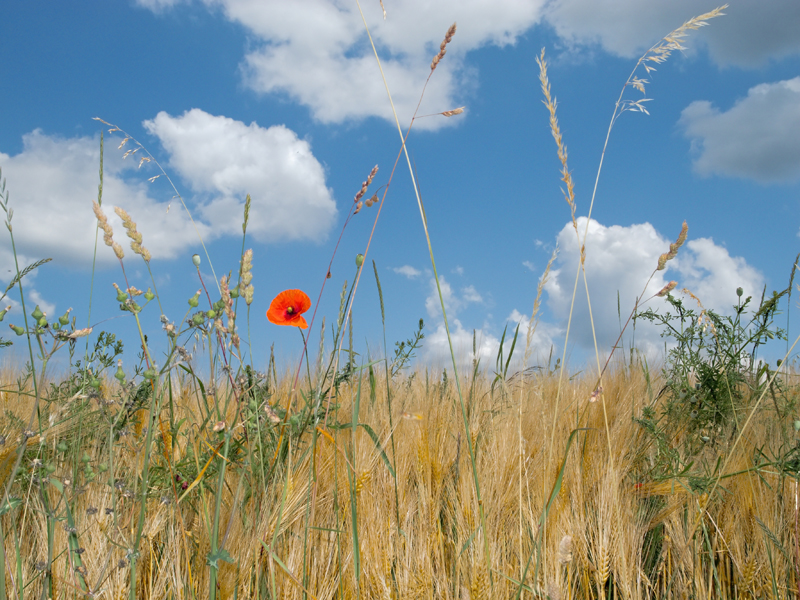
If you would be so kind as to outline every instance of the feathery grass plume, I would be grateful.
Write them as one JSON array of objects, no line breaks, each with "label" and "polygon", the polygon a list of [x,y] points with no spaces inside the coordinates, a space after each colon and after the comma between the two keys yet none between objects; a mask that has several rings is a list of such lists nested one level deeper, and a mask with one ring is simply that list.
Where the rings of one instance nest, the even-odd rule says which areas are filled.
[{"label": "feathery grass plume", "polygon": [[254,290],[252,283],[252,264],[253,250],[249,248],[242,256],[240,272],[240,293],[244,298],[247,305],[250,306],[253,300]]},{"label": "feathery grass plume", "polygon": [[683,245],[687,237],[688,231],[688,225],[684,220],[681,231],[675,243],[670,244],[670,248],[668,252],[661,255],[658,261],[657,271],[663,270],[666,266],[666,263],[677,256],[678,249]]},{"label": "feathery grass plume", "polygon": [[431,71],[434,71],[440,61],[446,53],[446,47],[452,40],[456,31],[456,23],[454,22],[448,30],[444,39],[440,45],[440,50],[438,54],[433,58],[431,65]]},{"label": "feathery grass plume", "polygon": [[552,97],[550,84],[547,73],[547,63],[545,59],[545,51],[543,48],[536,60],[540,70],[539,80],[544,97],[543,103],[550,114],[549,121],[551,133],[557,145],[557,154],[562,165],[561,174],[561,180],[566,184],[566,191],[562,190],[566,201],[570,208],[573,227],[577,233],[577,223],[575,215],[576,209],[575,203],[574,184],[567,162],[568,156],[567,148],[563,141],[556,113],[557,105],[557,100]]},{"label": "feathery grass plume", "polygon": [[96,201],[93,201],[93,210],[98,221],[98,226],[104,231],[104,242],[107,246],[111,247],[119,260],[124,259],[124,253],[121,246],[113,240],[113,230],[108,222],[107,218],[99,205]]},{"label": "feathery grass plume", "polygon": [[[662,64],[669,58],[673,51],[686,49],[681,43],[690,30],[696,30],[707,25],[710,19],[725,15],[722,11],[729,6],[726,4],[707,13],[692,18],[660,40],[657,44],[650,48],[637,62],[623,89],[631,86],[645,95],[645,84],[649,84],[650,80],[639,78],[636,73],[640,66],[644,68],[648,74],[657,69],[649,63]],[[629,100],[623,101],[620,96],[615,113],[614,120],[625,111],[635,111],[649,114],[643,103],[651,99]]]},{"label": "feathery grass plume", "polygon": [[526,368],[532,349],[532,342],[538,322],[538,313],[540,309],[541,299],[544,288],[549,279],[551,268],[558,253],[558,246],[553,251],[543,274],[537,286],[537,294],[534,303],[526,337],[526,346],[523,364],[523,369]]},{"label": "feathery grass plume", "polygon": [[140,232],[138,232],[136,224],[125,210],[120,207],[115,207],[114,209],[116,214],[121,218],[127,235],[131,240],[130,246],[133,252],[141,256],[148,264],[151,259],[151,254],[146,248],[142,246],[142,236]]}]

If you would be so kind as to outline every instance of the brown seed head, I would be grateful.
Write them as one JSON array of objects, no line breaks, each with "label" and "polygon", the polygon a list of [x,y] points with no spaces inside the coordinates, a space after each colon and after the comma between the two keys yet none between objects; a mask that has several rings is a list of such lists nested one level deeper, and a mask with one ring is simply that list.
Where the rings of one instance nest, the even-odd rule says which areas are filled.
[{"label": "brown seed head", "polygon": [[438,54],[433,58],[431,65],[431,71],[435,70],[435,69],[440,61],[444,56],[446,52],[446,47],[452,40],[456,31],[456,23],[453,23],[448,30],[444,39],[440,45],[440,50]]},{"label": "brown seed head", "polygon": [[105,215],[97,202],[93,200],[93,210],[98,221],[98,226],[104,231],[104,243],[111,248],[113,244],[113,230],[109,224]]},{"label": "brown seed head", "polygon": [[368,188],[378,171],[378,165],[375,165],[368,176],[367,180],[363,182],[361,188],[354,198],[354,203],[358,203],[364,195]]},{"label": "brown seed head", "polygon": [[464,112],[464,107],[460,107],[455,109],[442,112],[441,114],[446,117],[451,117],[456,115],[461,114]]},{"label": "brown seed head", "polygon": [[658,297],[664,297],[677,286],[677,281],[671,281],[661,289],[656,295]]}]

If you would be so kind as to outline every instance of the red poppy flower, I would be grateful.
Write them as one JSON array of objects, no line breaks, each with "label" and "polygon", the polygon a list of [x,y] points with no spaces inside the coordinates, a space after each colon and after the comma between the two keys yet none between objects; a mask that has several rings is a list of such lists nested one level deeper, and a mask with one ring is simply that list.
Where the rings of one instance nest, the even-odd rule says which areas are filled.
[{"label": "red poppy flower", "polygon": [[308,296],[302,290],[286,290],[277,295],[273,300],[266,314],[269,321],[275,324],[280,325],[296,326],[304,329],[308,327],[307,323],[301,315],[311,307],[311,302]]}]

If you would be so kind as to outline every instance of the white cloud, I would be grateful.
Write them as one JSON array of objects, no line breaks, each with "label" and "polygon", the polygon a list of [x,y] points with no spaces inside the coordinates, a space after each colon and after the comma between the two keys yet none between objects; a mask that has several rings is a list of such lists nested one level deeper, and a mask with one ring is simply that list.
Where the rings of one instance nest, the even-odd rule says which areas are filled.
[{"label": "white cloud", "polygon": [[[463,287],[460,294],[455,293],[451,285],[442,274],[439,279],[441,291],[448,317],[455,317],[455,315],[468,305],[474,303],[484,303],[483,299],[473,285]],[[430,293],[425,302],[427,312],[430,317],[441,317],[441,302],[435,279],[431,276],[430,283]]]},{"label": "white cloud", "polygon": [[[11,192],[10,205],[14,212],[12,222],[17,251],[31,261],[51,256],[60,266],[90,264],[93,256],[96,224],[91,202],[97,198],[99,161],[99,141],[88,137],[64,138],[49,136],[38,129],[23,136],[23,151],[13,157],[0,153],[0,162]],[[144,244],[156,258],[171,258],[197,237],[183,211],[175,210],[166,213],[167,203],[154,200],[147,185],[141,181],[131,182],[123,178],[123,171],[136,168],[136,162],[124,162],[116,148],[119,140],[107,139],[104,163],[104,209],[115,232],[116,240],[127,247],[124,229],[110,206],[111,202],[128,210],[144,238]],[[111,264],[116,260],[111,251],[100,243],[97,255],[99,264]],[[11,248],[5,236],[0,245],[6,252]],[[208,229],[200,224],[201,233],[208,234]],[[0,274],[9,268],[0,266]]]},{"label": "white cloud", "polygon": [[421,273],[420,271],[409,265],[403,265],[405,266],[393,268],[393,271],[406,277],[409,279],[413,279],[419,276]]},{"label": "white cloud", "polygon": [[[473,354],[473,333],[475,337],[476,353],[481,362],[481,367],[493,366],[499,349],[499,339],[484,329],[471,330],[465,329],[459,319],[449,319],[450,329],[450,336],[460,375],[465,375],[472,368]],[[444,323],[440,321],[433,333],[426,334],[424,349],[424,359],[426,365],[450,367],[452,360]]]},{"label": "white cloud", "polygon": [[463,275],[464,271],[463,267],[459,266],[456,266],[452,271],[458,275]]},{"label": "white cloud", "polygon": [[463,288],[462,289],[462,296],[464,303],[482,303],[484,298],[480,295],[472,284]]},{"label": "white cloud", "polygon": [[[657,272],[644,291],[644,286],[657,264],[659,255],[668,250],[670,241],[659,234],[649,223],[606,227],[593,220],[590,224],[586,247],[585,265],[595,327],[600,351],[605,353],[611,348],[633,307],[637,296],[647,299],[657,292],[671,279],[678,281],[680,287],[687,287],[700,298],[706,308],[728,315],[735,300],[735,289],[741,285],[748,294],[760,289],[764,278],[742,258],[730,256],[726,249],[705,238],[690,241],[681,248],[677,258],[669,262],[666,270]],[[557,237],[561,251],[545,288],[548,295],[547,303],[554,316],[565,326],[568,317],[579,253],[578,245],[572,224],[567,223]],[[593,348],[592,333],[584,285],[581,277],[576,296],[570,338],[586,349]],[[658,330],[649,324],[639,321],[636,331],[636,345],[648,353],[663,346]],[[663,300],[653,297],[646,305],[661,310]],[[578,230],[584,232],[586,217],[579,217]],[[618,314],[617,302],[618,292],[620,305]]]},{"label": "white cloud", "polygon": [[[597,44],[607,51],[628,58],[638,57],[660,39],[692,17],[705,13],[720,5],[716,0],[651,0],[645,3],[638,0],[556,0],[548,5],[545,16],[560,36],[569,44],[578,47]],[[769,59],[800,53],[800,37],[796,34],[800,27],[800,4],[795,0],[772,0],[765,2],[742,0],[727,8],[724,16],[715,19],[700,32],[690,32],[691,36],[703,40],[715,61],[721,65],[757,66]]]},{"label": "white cloud", "polygon": [[535,267],[534,263],[528,260],[526,260],[522,263],[529,271],[533,272],[535,271]]},{"label": "white cloud", "polygon": [[[452,317],[449,321],[450,327],[450,335],[459,371],[463,374],[472,369],[473,360],[476,356],[481,362],[481,368],[494,370],[500,346],[500,338],[491,333],[487,325],[474,329],[466,329],[459,319]],[[519,332],[508,374],[521,370],[526,348],[529,317],[514,309],[507,319],[508,326],[504,342],[504,358],[507,359],[513,343],[514,331],[519,323]],[[448,367],[452,362],[447,336],[443,321],[440,321],[433,332],[426,335],[424,349],[426,364]],[[564,334],[558,327],[548,323],[539,322],[531,341],[529,362],[527,366],[539,362],[548,354],[555,343],[554,339]],[[473,353],[473,334],[475,338],[475,353]]]},{"label": "white cloud", "polygon": [[223,116],[213,116],[199,109],[193,109],[176,118],[162,111],[152,120],[144,121],[145,128],[159,139],[171,156],[169,163],[196,192],[209,195],[213,198],[201,207],[201,213],[217,234],[241,232],[245,194],[250,194],[252,202],[248,232],[260,241],[295,240],[301,239],[318,240],[327,234],[337,213],[330,189],[326,188],[324,169],[312,153],[310,144],[282,125],[263,128],[254,122],[249,125]]},{"label": "white cloud", "polygon": [[789,80],[758,85],[750,89],[746,97],[738,101],[728,111],[722,112],[706,101],[695,101],[683,110],[679,123],[697,155],[693,165],[696,171],[704,175],[716,174],[751,178],[764,182],[800,179],[800,106],[800,76]]},{"label": "white cloud", "polygon": [[[202,0],[210,9],[219,8],[228,20],[242,25],[250,34],[249,45],[241,66],[245,84],[258,92],[283,94],[309,108],[314,118],[326,124],[373,116],[393,121],[391,109],[381,75],[356,4],[345,0],[306,0],[302,2],[279,0]],[[469,51],[488,44],[511,44],[536,22],[545,0],[476,0],[429,2],[425,0],[406,0],[385,5],[389,15],[385,21],[379,2],[362,3],[365,18],[381,58],[381,62],[402,126],[407,126],[429,73],[431,61],[451,24],[457,20],[459,28],[426,91],[420,115],[448,110],[464,104],[464,96],[473,84],[473,74],[464,67],[464,57]],[[433,128],[456,124],[458,119],[426,118],[414,125],[419,128]],[[171,3],[167,0],[138,0],[141,5],[159,11]]]},{"label": "white cloud", "polygon": [[[440,317],[442,313],[441,306],[443,300],[446,311],[449,317],[453,318],[463,306],[463,301],[454,294],[452,287],[447,281],[444,276],[439,275],[439,286],[438,289],[435,278],[430,278],[430,293],[425,302],[426,310],[430,317]],[[438,292],[440,287],[441,291],[441,300]]]},{"label": "white cloud", "polygon": [[731,257],[726,248],[716,245],[711,238],[700,238],[687,242],[687,251],[679,253],[675,266],[680,275],[680,286],[688,289],[698,297],[706,308],[711,308],[723,314],[731,314],[732,308],[737,302],[736,287],[743,287],[744,296],[760,296],[764,282],[763,276],[741,257]]},{"label": "white cloud", "polygon": [[[323,168],[310,152],[309,145],[283,126],[265,129],[194,110],[177,119],[161,113],[147,126],[163,141],[177,172],[186,177],[197,192],[213,198],[195,210],[194,226],[180,205],[166,211],[172,200],[172,190],[163,190],[163,179],[149,185],[144,177],[155,174],[138,172],[136,159],[125,161],[117,149],[119,138],[106,138],[104,158],[103,209],[115,233],[115,238],[131,256],[120,220],[112,210],[117,205],[129,212],[154,259],[172,259],[198,242],[198,232],[207,242],[226,234],[240,236],[245,190],[253,195],[249,229],[257,239],[318,239],[328,228],[337,211],[324,182]],[[13,157],[0,152],[0,166],[7,181],[13,218],[12,222],[17,251],[25,264],[51,256],[58,266],[85,266],[92,263],[97,222],[92,211],[92,200],[98,198],[99,140],[89,137],[61,138],[36,130],[23,136],[23,150]],[[0,280],[7,278],[12,256],[7,235],[0,239]],[[96,257],[101,266],[115,263],[115,256],[101,243]],[[247,158],[248,151],[258,158]]]}]

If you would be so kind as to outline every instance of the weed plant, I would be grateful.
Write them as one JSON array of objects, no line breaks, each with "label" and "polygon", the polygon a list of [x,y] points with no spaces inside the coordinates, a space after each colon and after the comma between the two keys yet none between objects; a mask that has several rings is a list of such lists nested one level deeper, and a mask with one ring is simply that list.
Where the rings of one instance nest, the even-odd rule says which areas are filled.
[{"label": "weed plant", "polygon": [[[4,293],[19,292],[23,324],[10,327],[28,346],[29,363],[20,372],[2,372],[2,414],[0,418],[0,598],[541,598],[781,598],[798,596],[798,479],[800,472],[796,370],[785,358],[773,367],[757,357],[767,339],[787,337],[775,323],[782,301],[790,301],[795,267],[785,291],[739,300],[730,318],[705,309],[689,289],[681,300],[672,281],[652,298],[638,300],[628,320],[656,322],[669,342],[663,365],[654,369],[643,355],[614,356],[576,374],[563,357],[528,369],[541,298],[555,254],[540,280],[520,363],[520,328],[505,332],[492,372],[475,360],[466,374],[450,346],[452,365],[438,373],[412,359],[425,342],[424,322],[389,353],[384,333],[383,357],[359,356],[354,349],[352,313],[372,237],[357,258],[353,280],[342,282],[339,314],[314,330],[318,300],[308,323],[303,315],[312,303],[303,291],[289,290],[276,296],[267,315],[272,323],[308,330],[296,369],[279,377],[272,354],[263,372],[254,366],[242,338],[267,324],[251,319],[253,250],[246,250],[250,197],[244,207],[241,260],[226,276],[204,281],[198,254],[193,259],[201,290],[189,298],[186,314],[176,323],[164,316],[154,278],[148,291],[115,286],[119,309],[138,323],[137,360],[123,370],[124,344],[112,334],[78,326],[78,317],[92,323],[92,314],[51,317],[26,303],[25,276],[47,260],[20,268]],[[645,111],[645,99],[626,100],[629,87],[644,93],[646,81],[638,75],[665,61],[687,34],[722,13],[718,9],[690,20],[642,56],[618,99],[608,130],[625,111]],[[584,254],[586,233],[578,230],[574,189],[543,54],[539,57],[540,79],[575,233]],[[374,207],[375,224],[402,156],[417,190],[406,147],[412,118],[395,163],[381,194],[364,199],[379,169],[374,167],[356,194],[340,234],[360,211]],[[93,208],[104,243],[118,257],[123,279],[130,259],[115,238],[103,205],[101,136],[100,186]],[[140,324],[144,318],[160,320],[168,351],[159,365]],[[133,251],[150,270],[150,255],[131,215],[117,207]],[[158,163],[139,142],[117,127],[102,121],[141,162]],[[70,373],[54,380],[47,368],[56,352],[69,354]],[[687,223],[654,268],[653,275],[675,257],[688,235]],[[430,80],[457,32],[452,25],[431,64]],[[13,211],[3,183],[2,205],[13,249]],[[422,199],[416,196],[434,273],[436,264]],[[372,261],[384,327],[386,318],[377,266]],[[206,356],[186,350],[191,339],[200,339]],[[337,251],[322,274],[321,298]],[[438,114],[448,119],[464,111],[459,107]],[[586,279],[582,260],[574,282]]]}]

